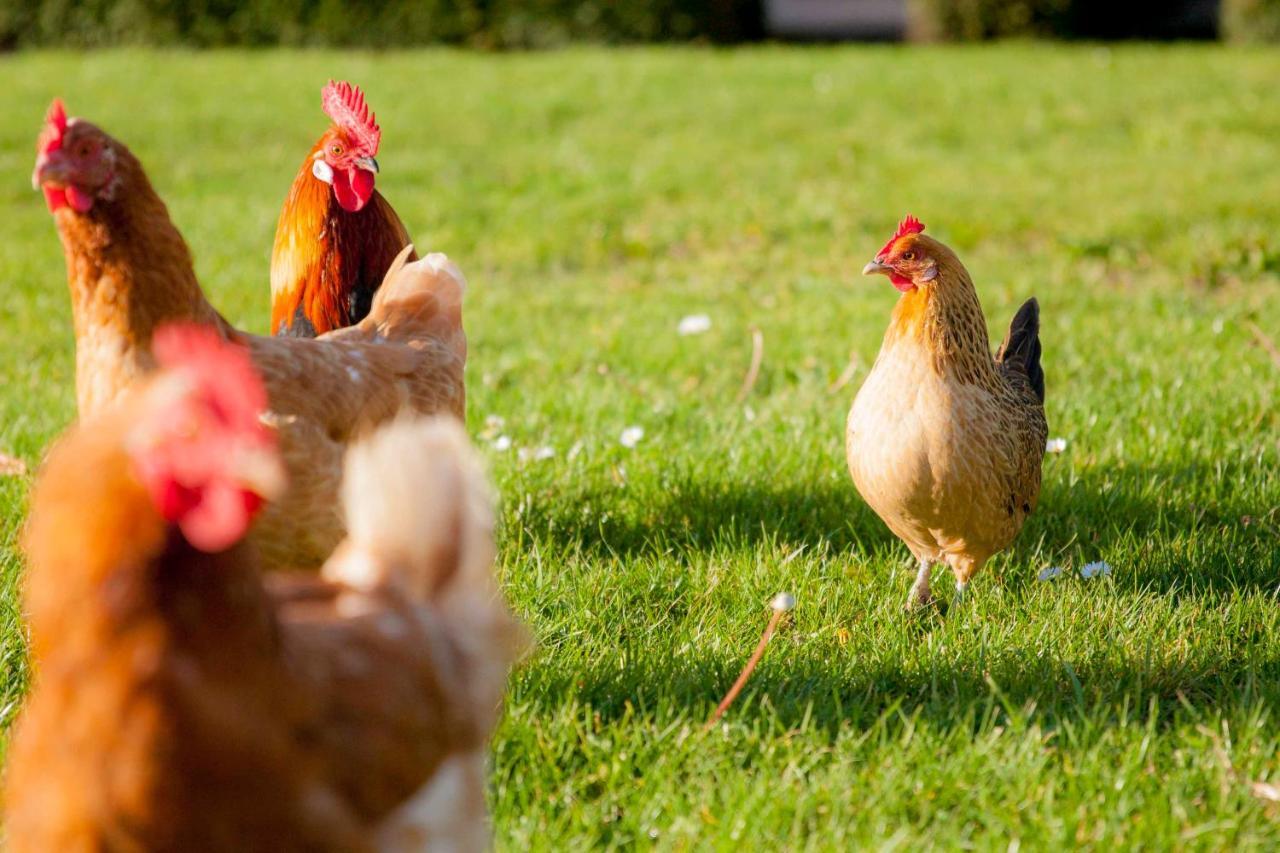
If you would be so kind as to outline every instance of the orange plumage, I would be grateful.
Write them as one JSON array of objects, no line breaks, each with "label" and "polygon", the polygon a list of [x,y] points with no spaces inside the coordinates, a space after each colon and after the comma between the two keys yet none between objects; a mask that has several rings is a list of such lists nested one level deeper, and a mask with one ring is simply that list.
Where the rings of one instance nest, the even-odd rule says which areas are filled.
[{"label": "orange plumage", "polygon": [[410,242],[408,232],[391,205],[372,187],[378,167],[375,157],[381,133],[358,88],[331,83],[325,88],[323,104],[334,120],[304,160],[292,184],[279,217],[271,259],[271,334],[310,337],[359,322],[368,314],[374,294],[392,260]]},{"label": "orange plumage", "polygon": [[[325,576],[262,576],[252,546],[243,541],[253,501],[226,515],[217,512],[221,492],[264,470],[257,422],[228,417],[244,384],[218,383],[189,364],[173,366],[132,390],[119,407],[73,431],[54,448],[36,485],[25,543],[29,564],[25,592],[35,684],[15,730],[6,773],[6,848],[19,853],[65,850],[364,850],[479,849],[485,841],[484,756],[508,670],[523,636],[501,602],[492,573],[492,517],[488,490],[460,426],[454,421],[398,421],[353,448],[345,499],[353,534],[325,568]],[[209,554],[187,539],[188,521],[212,512],[233,544]],[[199,494],[175,504],[172,481]],[[223,350],[237,350],[203,330]]]}]

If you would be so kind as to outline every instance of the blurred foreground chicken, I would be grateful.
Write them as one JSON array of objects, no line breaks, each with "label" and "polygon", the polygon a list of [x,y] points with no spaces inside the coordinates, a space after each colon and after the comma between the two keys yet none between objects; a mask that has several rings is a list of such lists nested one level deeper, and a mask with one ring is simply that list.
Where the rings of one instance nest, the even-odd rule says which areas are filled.
[{"label": "blurred foreground chicken", "polygon": [[308,338],[361,321],[369,312],[374,294],[390,264],[409,242],[407,230],[390,204],[374,188],[381,131],[359,88],[345,82],[329,82],[322,91],[322,107],[333,122],[309,152],[292,184],[279,217],[271,261],[271,333]]},{"label": "blurred foreground chicken", "polygon": [[404,407],[423,414],[446,413],[463,418],[466,342],[460,314],[465,280],[443,254],[406,264],[407,246],[390,267],[368,317],[358,324],[315,340],[250,336],[233,329],[207,301],[196,278],[189,250],[136,158],[125,146],[85,120],[67,118],[60,102],[54,101],[39,139],[34,181],[43,191],[63,242],[71,294],[76,341],[78,407],[81,418],[93,417],[154,367],[150,338],[160,324],[183,321],[204,324],[247,346],[270,397],[267,419],[280,433],[281,452],[288,472],[288,491],[267,507],[252,534],[263,560],[269,567],[318,568],[344,534],[337,498],[344,450],[360,431],[392,417]]},{"label": "blurred foreground chicken", "polygon": [[158,330],[154,349],[162,371],[129,394],[120,406],[70,432],[53,450],[35,488],[25,544],[30,564],[25,591],[35,683],[10,748],[5,793],[7,848],[15,853],[82,850],[321,851],[480,849],[487,843],[484,791],[486,743],[496,720],[510,664],[524,636],[502,603],[492,573],[492,517],[489,491],[460,425],[450,419],[397,419],[351,449],[343,495],[351,534],[319,576],[279,574],[266,583],[245,533],[257,508],[283,485],[273,436],[258,420],[267,396],[243,347],[222,341],[212,330],[186,325]]},{"label": "blurred foreground chicken", "polygon": [[885,274],[901,293],[879,354],[848,415],[846,436],[847,462],[855,484],[864,499],[911,551],[920,567],[906,607],[919,607],[931,601],[930,574],[934,564],[947,563],[955,576],[959,601],[972,577],[990,557],[1010,544],[1037,503],[1047,431],[1044,409],[1044,377],[1040,366],[1039,309],[1034,297],[1020,307],[998,352],[992,358],[985,318],[968,272],[950,249],[922,233],[924,225],[909,215],[863,274]]}]

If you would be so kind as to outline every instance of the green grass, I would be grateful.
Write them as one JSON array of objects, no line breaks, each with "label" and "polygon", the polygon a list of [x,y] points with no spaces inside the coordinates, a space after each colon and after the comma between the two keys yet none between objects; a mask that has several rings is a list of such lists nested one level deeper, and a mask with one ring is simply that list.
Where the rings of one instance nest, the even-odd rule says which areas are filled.
[{"label": "green grass", "polygon": [[[242,326],[266,329],[268,254],[277,210],[301,157],[323,126],[317,90],[332,75],[361,81],[384,126],[381,186],[424,248],[449,252],[469,275],[470,426],[489,454],[502,497],[501,571],[506,592],[536,633],[540,649],[514,678],[494,748],[493,805],[500,848],[574,849],[655,844],[661,848],[1038,847],[1276,848],[1280,809],[1250,795],[1250,781],[1280,778],[1280,479],[1277,369],[1249,326],[1280,339],[1280,171],[1275,136],[1280,54],[1193,47],[1009,47],[963,49],[903,48],[583,51],[538,55],[276,53],[33,55],[0,57],[8,118],[0,127],[0,283],[0,447],[32,463],[73,416],[72,336],[61,251],[41,201],[27,186],[39,116],[54,93],[128,142],[141,157],[195,251],[199,274],[214,302]],[[856,495],[843,466],[843,416],[878,347],[895,292],[857,274],[906,211],[915,213],[969,265],[996,336],[1025,296],[1040,297],[1051,435],[1070,439],[1066,453],[1045,459],[1042,502],[1016,544],[975,579],[966,608],[944,617],[904,618],[910,558]],[[9,719],[27,685],[15,592],[22,565],[14,546],[29,481],[3,479],[3,704]],[[724,725],[705,736],[699,728],[756,642],[772,594],[786,588],[800,604]],[[524,461],[481,438],[492,415],[518,448],[554,447],[554,459]],[[750,356],[750,326],[765,336],[763,372],[746,403],[734,403]],[[1042,567],[1108,560],[1111,578],[1036,580]],[[675,325],[688,312],[712,316],[708,334],[679,338]],[[846,388],[828,390],[854,353],[859,370]],[[617,441],[629,424],[646,430],[633,451]]]}]

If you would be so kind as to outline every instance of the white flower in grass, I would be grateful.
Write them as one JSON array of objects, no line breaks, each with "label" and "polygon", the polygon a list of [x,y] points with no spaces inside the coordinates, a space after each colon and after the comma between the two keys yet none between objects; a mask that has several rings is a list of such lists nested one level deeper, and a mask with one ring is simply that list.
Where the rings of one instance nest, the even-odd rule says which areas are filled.
[{"label": "white flower in grass", "polygon": [[1271,802],[1280,802],[1280,786],[1262,781],[1255,781],[1250,785],[1251,793],[1257,798]]},{"label": "white flower in grass", "polygon": [[512,446],[512,441],[510,437],[505,435],[500,435],[492,441],[492,446],[495,450],[502,451],[510,450]]},{"label": "white flower in grass", "polygon": [[1050,438],[1046,443],[1046,452],[1057,454],[1064,452],[1067,446],[1067,439],[1063,438]]},{"label": "white flower in grass", "polygon": [[679,322],[677,329],[679,336],[687,336],[700,334],[704,333],[710,329],[712,324],[709,316],[705,314],[695,314],[683,317]]},{"label": "white flower in grass", "polygon": [[534,448],[519,448],[518,455],[520,461],[541,461],[555,457],[555,449],[550,446],[541,446]]},{"label": "white flower in grass", "polygon": [[500,435],[505,424],[505,419],[497,415],[487,415],[484,421],[484,427],[480,433],[480,436],[485,439],[490,440]]},{"label": "white flower in grass", "polygon": [[1051,566],[1045,568],[1039,572],[1038,577],[1039,581],[1048,581],[1063,574],[1063,569],[1058,566]]},{"label": "white flower in grass", "polygon": [[645,434],[644,429],[639,426],[629,426],[623,430],[620,436],[620,442],[624,447],[631,448],[635,448]]},{"label": "white flower in grass", "polygon": [[1097,576],[1105,577],[1110,575],[1112,571],[1111,566],[1104,561],[1096,561],[1085,565],[1081,570],[1081,576],[1087,579]]},{"label": "white flower in grass", "polygon": [[22,459],[2,453],[0,453],[0,476],[11,477],[24,476],[27,472],[27,467],[25,463]]}]

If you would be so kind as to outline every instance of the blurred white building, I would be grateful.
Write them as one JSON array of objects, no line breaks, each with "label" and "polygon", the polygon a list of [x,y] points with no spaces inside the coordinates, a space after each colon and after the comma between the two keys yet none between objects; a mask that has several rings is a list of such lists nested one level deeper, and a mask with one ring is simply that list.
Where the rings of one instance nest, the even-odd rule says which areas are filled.
[{"label": "blurred white building", "polygon": [[[1045,21],[1048,30],[1067,37],[1099,39],[1213,39],[1218,37],[1222,0],[1067,0],[1055,4],[1024,4],[1057,21]],[[907,35],[910,0],[762,0],[765,33],[772,37],[782,39],[901,39]],[[951,7],[972,16],[978,12],[980,5],[968,0],[944,0],[934,5]],[[978,14],[979,18],[991,18],[990,14]]]},{"label": "blurred white building", "polygon": [[766,32],[773,37],[808,39],[900,39],[906,34],[908,19],[907,0],[763,0]]}]

